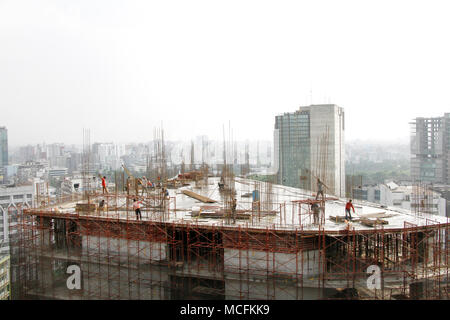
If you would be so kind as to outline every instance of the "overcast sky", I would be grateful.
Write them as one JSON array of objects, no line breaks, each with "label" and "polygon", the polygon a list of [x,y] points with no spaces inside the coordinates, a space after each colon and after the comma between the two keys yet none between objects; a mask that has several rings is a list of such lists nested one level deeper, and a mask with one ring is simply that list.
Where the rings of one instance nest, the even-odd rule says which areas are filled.
[{"label": "overcast sky", "polygon": [[91,141],[147,141],[153,139],[153,127],[163,124],[168,139],[188,139],[203,134],[221,140],[223,123],[227,126],[230,121],[237,140],[253,139],[272,140],[275,115],[296,110],[300,105],[334,102],[346,110],[346,139],[390,139],[407,138],[409,134],[409,121],[416,116],[438,116],[450,111],[450,25],[448,1],[395,1],[335,1],[244,1],[194,1],[126,1],[0,0],[0,126],[7,126],[10,145],[46,142],[82,143],[82,127],[91,128]]}]

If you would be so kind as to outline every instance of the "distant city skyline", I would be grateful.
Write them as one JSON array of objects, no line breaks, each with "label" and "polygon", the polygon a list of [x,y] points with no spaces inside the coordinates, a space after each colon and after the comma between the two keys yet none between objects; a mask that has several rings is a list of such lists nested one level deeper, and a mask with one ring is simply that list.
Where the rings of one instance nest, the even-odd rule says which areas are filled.
[{"label": "distant city skyline", "polygon": [[367,139],[395,140],[409,138],[409,122],[416,117],[436,117],[450,110],[450,95],[448,88],[450,45],[446,40],[450,24],[447,3],[436,1],[380,1],[371,5],[357,1],[272,2],[268,1],[232,1],[222,4],[205,1],[143,2],[99,1],[5,1],[0,2],[0,39],[2,46],[0,53],[0,105],[2,112],[0,126],[7,126],[10,146],[48,142],[82,143],[82,128],[91,128],[91,141],[108,141],[123,142],[152,140],[154,128],[163,125],[168,140],[186,139],[205,134],[216,140],[222,139],[222,127],[231,124],[236,140],[272,140],[275,116],[310,104],[333,103],[346,109],[346,140]]},{"label": "distant city skyline", "polygon": [[[375,144],[373,145],[382,144],[410,144],[410,136],[403,137],[392,139],[349,139],[345,139],[345,144]],[[67,146],[74,146],[80,148],[83,146],[81,139],[79,142],[71,143],[66,142],[57,140],[58,141],[44,141],[33,143],[29,142],[29,143],[18,144],[12,145],[8,142],[8,146],[9,150],[13,150],[22,147],[30,145],[34,146],[37,145],[48,144],[46,145],[62,143]],[[126,144],[144,144],[153,141],[153,138],[147,140],[137,141],[123,141],[101,140],[95,140],[91,139],[91,145],[94,143],[103,143]],[[247,142],[251,143],[262,142],[270,142],[273,148],[273,137],[271,140],[265,139],[243,139],[235,140],[236,142],[241,143]],[[190,138],[182,139],[165,139],[166,142],[172,142],[189,143],[195,139],[195,137]],[[224,139],[211,139],[211,141],[222,143]]]}]

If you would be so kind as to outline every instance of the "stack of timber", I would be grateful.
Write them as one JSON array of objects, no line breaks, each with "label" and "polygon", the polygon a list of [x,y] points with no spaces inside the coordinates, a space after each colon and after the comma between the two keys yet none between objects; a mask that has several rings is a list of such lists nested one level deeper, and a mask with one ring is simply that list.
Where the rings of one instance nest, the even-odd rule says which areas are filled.
[{"label": "stack of timber", "polygon": [[347,221],[347,219],[345,217],[341,216],[330,216],[329,219],[330,220],[336,223],[343,223]]},{"label": "stack of timber", "polygon": [[388,224],[388,221],[377,218],[378,219],[370,219],[362,217],[359,222],[364,225],[367,226],[373,227],[377,225],[384,225]]}]

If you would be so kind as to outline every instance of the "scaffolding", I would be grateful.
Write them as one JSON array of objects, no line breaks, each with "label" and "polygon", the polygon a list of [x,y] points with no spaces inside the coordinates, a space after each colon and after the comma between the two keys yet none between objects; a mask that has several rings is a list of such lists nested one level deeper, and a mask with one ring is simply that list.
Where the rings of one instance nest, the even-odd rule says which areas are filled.
[{"label": "scaffolding", "polygon": [[[300,299],[448,299],[449,241],[449,220],[426,213],[412,214],[400,224],[384,226],[377,218],[371,226],[356,225],[358,221],[343,221],[326,214],[334,206],[343,211],[336,199],[328,195],[315,199],[309,190],[306,194],[297,189],[235,177],[232,161],[227,161],[232,144],[224,142],[223,164],[220,177],[210,178],[208,166],[203,164],[201,170],[181,174],[179,183],[173,183],[173,188],[196,188],[208,198],[215,192],[217,203],[200,206],[197,215],[186,203],[182,190],[168,197],[165,191],[169,183],[163,129],[155,130],[155,166],[146,170],[153,181],[159,177],[157,185],[152,189],[141,193],[129,187],[126,192],[116,187],[114,191],[104,194],[89,184],[89,131],[84,136],[84,169],[87,188],[83,192],[50,198],[43,187],[36,202],[31,208],[17,207],[17,222],[10,231],[12,299]],[[326,183],[334,182],[327,174],[328,129],[318,145],[316,170],[312,174]],[[76,265],[81,271],[81,289],[70,289],[68,285],[68,269]],[[143,202],[142,218],[138,221],[132,206],[134,198]],[[315,220],[313,205],[320,205],[319,219]],[[377,216],[390,216],[376,211]],[[105,200],[102,206],[97,205],[101,199]]]},{"label": "scaffolding", "polygon": [[[329,230],[322,219],[317,227],[313,228],[311,205],[314,199],[277,203],[273,197],[263,194],[272,192],[271,187],[259,185],[261,202],[245,223],[233,224],[226,217],[205,223],[202,219],[186,220],[179,216],[175,197],[163,200],[157,192],[139,197],[146,205],[142,211],[142,220],[137,220],[128,200],[137,196],[118,192],[103,195],[94,190],[88,196],[93,204],[99,197],[106,198],[105,208],[81,206],[73,212],[65,212],[65,205],[69,203],[86,203],[86,194],[61,197],[32,208],[19,208],[18,220],[11,242],[12,296],[16,299],[284,299],[329,299],[348,298],[371,299],[448,299],[449,221],[444,223],[427,218],[424,226],[405,222],[402,228],[386,228],[382,225],[360,230],[349,225],[344,230]],[[66,269],[71,265],[78,265],[82,271],[82,289],[68,290]],[[369,266],[378,266],[382,287],[368,288]],[[272,216],[280,217],[279,222],[269,222]]]}]

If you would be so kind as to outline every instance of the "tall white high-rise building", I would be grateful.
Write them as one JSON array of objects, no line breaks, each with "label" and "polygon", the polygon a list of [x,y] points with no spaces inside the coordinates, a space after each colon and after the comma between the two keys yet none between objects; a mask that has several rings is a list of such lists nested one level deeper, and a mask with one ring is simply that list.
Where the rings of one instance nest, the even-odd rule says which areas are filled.
[{"label": "tall white high-rise building", "polygon": [[274,144],[274,162],[277,175],[278,183],[290,186],[316,191],[317,187],[317,178],[321,179],[328,188],[325,193],[341,196],[345,196],[345,149],[344,132],[345,128],[343,107],[331,104],[313,105],[301,107],[297,111],[276,116],[275,121]]}]

